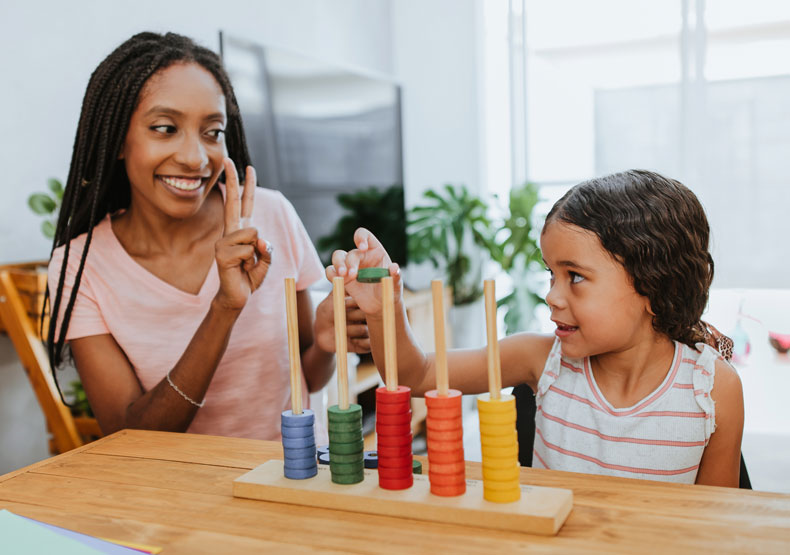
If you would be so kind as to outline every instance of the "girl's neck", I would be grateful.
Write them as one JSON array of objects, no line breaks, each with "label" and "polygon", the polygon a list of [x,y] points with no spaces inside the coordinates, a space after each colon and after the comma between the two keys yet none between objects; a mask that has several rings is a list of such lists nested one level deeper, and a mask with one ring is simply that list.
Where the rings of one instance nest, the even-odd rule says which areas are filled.
[{"label": "girl's neck", "polygon": [[143,202],[134,203],[134,198],[126,211],[113,219],[113,231],[130,254],[141,256],[171,255],[175,256],[192,251],[196,244],[211,236],[218,238],[222,231],[223,224],[221,192],[215,188],[208,196],[197,213],[186,219],[173,218]]},{"label": "girl's neck", "polygon": [[604,395],[613,406],[620,408],[631,406],[649,394],[661,384],[671,368],[675,351],[674,342],[663,334],[654,334],[641,341],[629,346],[621,351],[604,353],[590,357],[590,364],[596,382]]}]

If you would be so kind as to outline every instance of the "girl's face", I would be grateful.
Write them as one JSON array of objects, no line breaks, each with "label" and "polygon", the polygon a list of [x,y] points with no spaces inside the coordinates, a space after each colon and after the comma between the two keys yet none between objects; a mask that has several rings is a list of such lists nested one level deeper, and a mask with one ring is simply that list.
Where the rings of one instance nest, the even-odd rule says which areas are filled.
[{"label": "girl's face", "polygon": [[551,287],[546,299],[565,356],[576,358],[621,351],[653,335],[652,318],[648,299],[636,293],[626,269],[604,249],[597,235],[580,227],[553,219],[544,228],[541,237],[541,247],[545,264],[551,273]]},{"label": "girl's face", "polygon": [[224,132],[227,121],[226,102],[220,86],[211,73],[196,63],[176,63],[154,74],[143,87],[139,103],[132,116],[121,153],[131,185],[132,207],[157,210],[172,218],[183,219],[192,216],[199,210],[221,172],[223,159],[227,154]]}]

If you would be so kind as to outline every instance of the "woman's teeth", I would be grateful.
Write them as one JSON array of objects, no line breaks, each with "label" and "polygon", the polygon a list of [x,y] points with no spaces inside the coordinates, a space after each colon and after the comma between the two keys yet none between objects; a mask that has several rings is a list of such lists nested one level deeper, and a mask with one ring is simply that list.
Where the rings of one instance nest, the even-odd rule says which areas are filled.
[{"label": "woman's teeth", "polygon": [[191,191],[197,189],[202,184],[203,180],[201,178],[191,179],[185,178],[167,177],[163,176],[159,178],[168,185],[184,191]]}]

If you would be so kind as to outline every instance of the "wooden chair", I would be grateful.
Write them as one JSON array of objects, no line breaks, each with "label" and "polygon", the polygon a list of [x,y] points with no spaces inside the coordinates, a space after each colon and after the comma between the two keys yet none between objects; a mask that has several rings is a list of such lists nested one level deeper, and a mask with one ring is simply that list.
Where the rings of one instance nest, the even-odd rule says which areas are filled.
[{"label": "wooden chair", "polygon": [[[102,435],[95,418],[81,417],[75,418],[68,407],[62,402],[51,374],[49,360],[37,329],[33,323],[16,285],[8,269],[0,269],[0,318],[27,374],[45,417],[50,434],[50,453],[55,454],[66,452]],[[46,280],[45,274],[40,274]]]}]

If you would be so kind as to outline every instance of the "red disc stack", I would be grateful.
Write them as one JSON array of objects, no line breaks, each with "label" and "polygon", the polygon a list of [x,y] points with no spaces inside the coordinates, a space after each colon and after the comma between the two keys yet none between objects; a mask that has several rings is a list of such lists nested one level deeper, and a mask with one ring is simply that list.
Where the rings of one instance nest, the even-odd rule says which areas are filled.
[{"label": "red disc stack", "polygon": [[393,490],[409,489],[413,484],[411,414],[410,396],[411,390],[405,386],[398,386],[397,390],[389,391],[385,387],[381,387],[376,390],[376,422],[379,486],[384,489]]},{"label": "red disc stack", "polygon": [[426,421],[430,487],[432,493],[441,496],[462,496],[466,490],[463,438],[462,397],[460,390],[448,389],[448,396],[439,396],[437,390],[428,391],[425,395],[427,414]]}]

